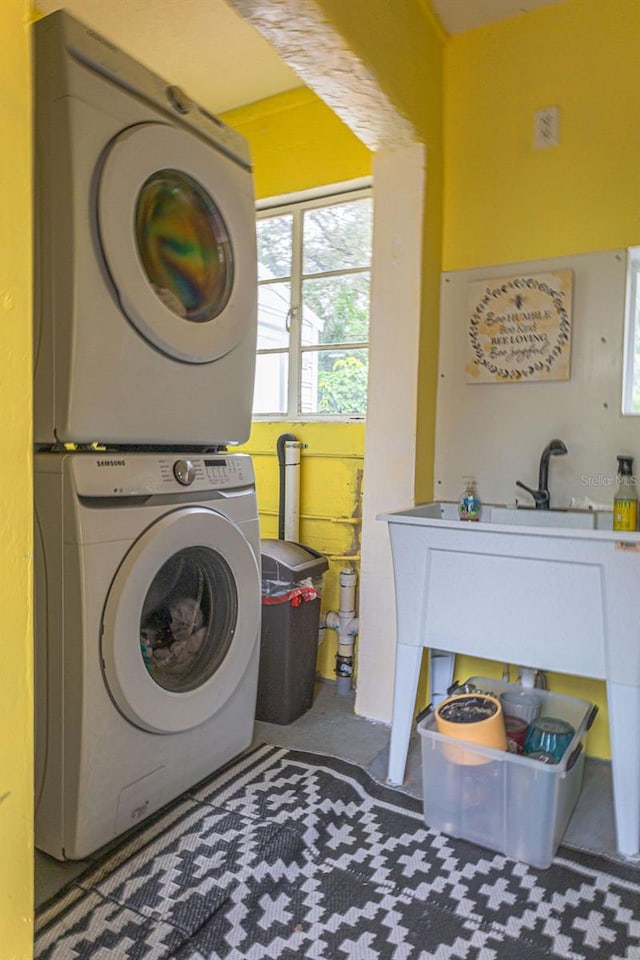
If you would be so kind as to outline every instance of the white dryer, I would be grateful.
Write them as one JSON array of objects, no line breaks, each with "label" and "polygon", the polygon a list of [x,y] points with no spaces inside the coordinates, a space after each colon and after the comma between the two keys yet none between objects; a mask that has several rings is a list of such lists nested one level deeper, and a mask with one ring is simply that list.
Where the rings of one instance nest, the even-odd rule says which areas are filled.
[{"label": "white dryer", "polygon": [[38,454],[35,458],[36,543],[36,846],[57,858],[82,859],[242,752],[252,740],[258,671],[260,619],[259,529],[252,462],[244,455],[123,454],[119,453]]},{"label": "white dryer", "polygon": [[34,24],[35,102],[35,310],[34,341],[35,443],[49,445],[57,442],[210,446],[246,440],[250,430],[257,324],[257,295],[255,217],[252,172],[246,140],[173,87],[61,10]]}]

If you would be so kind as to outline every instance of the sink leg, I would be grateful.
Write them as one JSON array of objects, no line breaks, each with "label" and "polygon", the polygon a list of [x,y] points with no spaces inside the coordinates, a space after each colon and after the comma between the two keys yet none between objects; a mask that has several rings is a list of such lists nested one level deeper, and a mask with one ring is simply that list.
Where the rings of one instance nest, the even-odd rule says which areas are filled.
[{"label": "sink leg", "polygon": [[413,720],[418,682],[423,652],[423,647],[397,643],[396,653],[393,710],[389,752],[388,783],[401,785],[404,779],[407,755]]},{"label": "sink leg", "polygon": [[611,742],[614,807],[617,847],[620,854],[631,857],[638,854],[640,849],[640,754],[638,750],[638,735],[640,731],[640,688],[607,681],[607,694]]}]

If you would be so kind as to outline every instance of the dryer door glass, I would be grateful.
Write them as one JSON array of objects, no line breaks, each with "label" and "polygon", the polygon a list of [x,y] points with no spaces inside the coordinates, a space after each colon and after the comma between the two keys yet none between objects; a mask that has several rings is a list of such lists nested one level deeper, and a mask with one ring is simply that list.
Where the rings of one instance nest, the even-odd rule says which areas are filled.
[{"label": "dryer door glass", "polygon": [[179,317],[195,323],[207,322],[218,316],[226,307],[232,290],[234,266],[229,231],[217,206],[204,188],[185,173],[171,169],[164,169],[156,172],[146,180],[140,191],[135,209],[135,233],[139,256],[151,286],[163,304]]},{"label": "dryer door glass", "polygon": [[236,626],[238,613],[238,598],[233,576],[228,564],[220,554],[208,547],[197,546],[181,550],[165,562],[151,582],[142,609],[140,628],[141,653],[146,669],[157,684],[166,690],[174,692],[188,692],[200,687],[217,671],[229,650]]},{"label": "dryer door glass", "polygon": [[257,276],[255,213],[251,168],[185,130],[158,123],[140,123],[120,132],[107,147],[98,180],[96,198],[96,227],[104,264],[117,297],[118,309],[134,330],[167,357],[189,363],[209,363],[223,357],[242,344],[252,352],[255,344]]}]

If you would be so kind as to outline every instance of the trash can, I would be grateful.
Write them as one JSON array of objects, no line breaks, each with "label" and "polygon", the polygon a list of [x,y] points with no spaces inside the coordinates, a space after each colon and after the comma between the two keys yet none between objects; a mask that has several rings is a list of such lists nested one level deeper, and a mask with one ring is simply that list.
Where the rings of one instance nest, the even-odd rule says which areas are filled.
[{"label": "trash can", "polygon": [[263,538],[261,542],[262,562],[262,621],[260,662],[256,714],[256,719],[277,724],[290,724],[312,706],[316,664],[323,573],[328,569],[328,561],[322,554],[306,546],[290,541]]}]

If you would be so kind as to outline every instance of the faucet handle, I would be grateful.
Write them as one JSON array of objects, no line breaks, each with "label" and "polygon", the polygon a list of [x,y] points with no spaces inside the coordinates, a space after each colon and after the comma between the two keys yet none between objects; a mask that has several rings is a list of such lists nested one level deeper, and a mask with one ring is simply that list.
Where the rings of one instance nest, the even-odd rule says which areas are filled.
[{"label": "faucet handle", "polygon": [[535,502],[536,509],[543,509],[548,505],[549,499],[549,493],[545,490],[538,490],[530,488],[522,482],[518,480],[515,484],[527,491],[533,498]]}]

